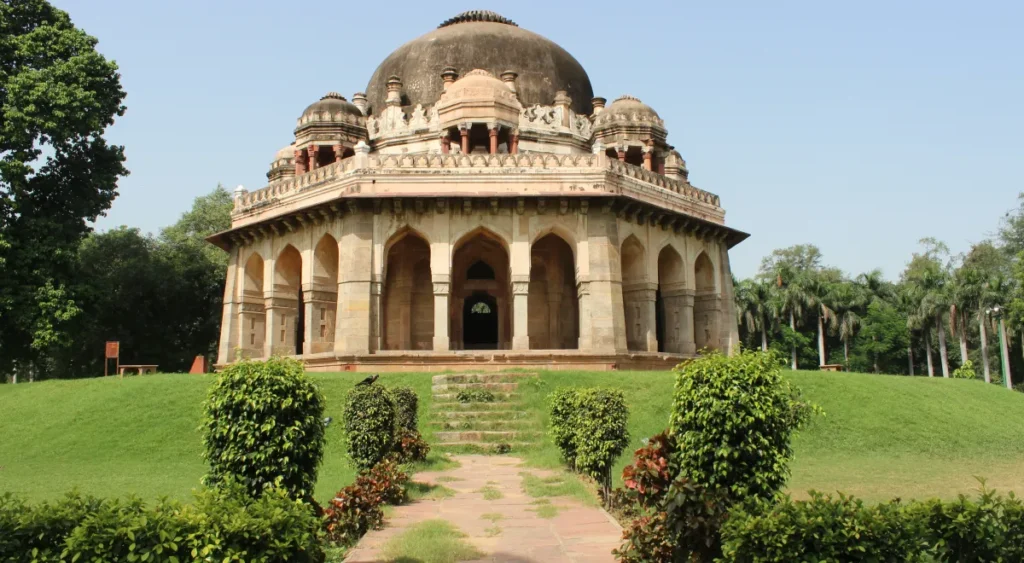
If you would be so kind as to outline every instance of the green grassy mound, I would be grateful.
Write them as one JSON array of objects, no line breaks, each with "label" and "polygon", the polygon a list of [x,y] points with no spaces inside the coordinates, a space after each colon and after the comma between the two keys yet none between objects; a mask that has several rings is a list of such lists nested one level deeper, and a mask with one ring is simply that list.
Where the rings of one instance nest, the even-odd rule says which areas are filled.
[{"label": "green grassy mound", "polygon": [[[937,496],[948,497],[977,488],[976,476],[986,477],[990,487],[1024,493],[1024,427],[1024,395],[980,382],[840,373],[792,372],[786,376],[826,412],[796,439],[791,489],[798,493],[808,489],[841,490],[872,500]],[[58,381],[0,386],[0,493],[11,491],[35,499],[53,498],[74,487],[96,495],[188,498],[205,471],[199,430],[201,405],[213,376],[160,375],[138,377]],[[631,408],[631,446],[614,471],[617,477],[632,450],[667,425],[673,384],[673,375],[663,372],[545,372],[539,381],[519,386],[530,417],[546,423],[546,395],[557,387],[603,385],[624,390]],[[323,501],[354,478],[341,446],[341,409],[343,393],[366,374],[314,374],[327,399],[327,416],[333,417],[316,496]],[[380,381],[387,385],[410,385],[420,394],[421,427],[428,442],[433,439],[426,419],[431,403],[429,374],[383,374]],[[534,449],[516,453],[537,466],[559,466],[558,453],[547,439]]]}]

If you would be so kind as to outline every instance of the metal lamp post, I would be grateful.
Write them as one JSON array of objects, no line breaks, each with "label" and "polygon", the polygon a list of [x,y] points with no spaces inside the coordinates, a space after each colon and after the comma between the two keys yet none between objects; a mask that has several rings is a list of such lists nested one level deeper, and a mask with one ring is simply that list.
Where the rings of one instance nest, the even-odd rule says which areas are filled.
[{"label": "metal lamp post", "polygon": [[1005,325],[1003,315],[1004,309],[998,306],[990,308],[986,312],[997,319],[999,324],[1000,345],[1002,372],[1003,370],[1005,384],[1008,389],[1012,389],[1012,379],[1010,371],[1009,358],[1008,350],[1005,331]]}]

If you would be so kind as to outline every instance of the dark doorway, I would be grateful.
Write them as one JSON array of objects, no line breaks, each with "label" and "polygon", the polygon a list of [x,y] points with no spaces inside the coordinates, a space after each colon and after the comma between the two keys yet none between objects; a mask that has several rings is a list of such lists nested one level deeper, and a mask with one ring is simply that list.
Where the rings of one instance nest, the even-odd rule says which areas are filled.
[{"label": "dark doorway", "polygon": [[303,354],[305,331],[305,312],[303,292],[299,289],[297,301],[298,307],[296,318],[295,335],[296,350],[294,354],[299,355]]},{"label": "dark doorway", "polygon": [[656,314],[656,336],[658,344],[658,352],[665,352],[665,346],[666,342],[665,333],[665,305],[659,288],[656,292],[655,312]]},{"label": "dark doorway", "polygon": [[463,310],[463,343],[465,349],[497,349],[498,337],[498,324],[497,301],[492,295],[477,292],[465,298]]}]

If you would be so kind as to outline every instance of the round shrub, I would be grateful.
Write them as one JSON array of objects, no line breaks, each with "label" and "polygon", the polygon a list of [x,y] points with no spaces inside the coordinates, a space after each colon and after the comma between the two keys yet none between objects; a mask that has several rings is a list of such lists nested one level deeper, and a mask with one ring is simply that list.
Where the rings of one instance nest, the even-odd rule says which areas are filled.
[{"label": "round shrub", "polygon": [[575,465],[577,470],[592,477],[605,486],[605,493],[609,491],[611,467],[629,442],[628,424],[629,412],[622,391],[599,388],[579,390],[579,400],[582,412],[578,418],[579,424],[576,441],[576,460]]},{"label": "round shrub", "polygon": [[399,432],[406,431],[413,432],[418,430],[418,398],[415,392],[409,387],[395,387],[390,390],[395,405],[396,413],[396,426]]},{"label": "round shrub", "polygon": [[809,416],[812,407],[800,400],[798,395],[782,377],[776,357],[771,353],[744,351],[733,356],[712,353],[677,367],[670,427],[678,448],[675,457],[680,473],[712,491],[724,491],[733,499],[741,501],[751,498],[772,498],[781,490],[789,474],[788,463],[792,456],[791,436]]},{"label": "round shrub", "polygon": [[301,363],[290,359],[273,358],[264,362],[246,361],[233,364],[223,371],[211,389],[205,404],[204,429],[205,459],[210,463],[210,470],[205,479],[206,484],[217,486],[229,480],[236,480],[245,486],[251,496],[258,497],[266,489],[276,484],[298,499],[311,499],[316,480],[318,465],[322,459],[325,438],[323,421],[324,399],[318,388],[306,374]]},{"label": "round shrub", "polygon": [[392,451],[395,441],[396,411],[391,395],[386,388],[375,385],[355,387],[348,392],[345,403],[343,416],[348,457],[356,468],[363,470],[373,467]]},{"label": "round shrub", "polygon": [[952,377],[959,379],[976,379],[977,377],[972,361],[968,359],[959,367],[952,372]]},{"label": "round shrub", "polygon": [[579,412],[577,390],[570,388],[560,388],[552,392],[548,398],[550,410],[550,432],[552,439],[564,459],[574,471],[576,454],[575,438],[577,425],[575,420]]}]

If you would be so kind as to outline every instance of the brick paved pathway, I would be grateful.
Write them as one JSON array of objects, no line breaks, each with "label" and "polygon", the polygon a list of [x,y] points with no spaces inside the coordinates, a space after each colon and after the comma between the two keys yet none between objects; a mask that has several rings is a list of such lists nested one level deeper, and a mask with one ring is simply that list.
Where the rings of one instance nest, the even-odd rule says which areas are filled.
[{"label": "brick paved pathway", "polygon": [[[543,478],[553,473],[521,467],[521,459],[501,456],[459,455],[453,457],[462,464],[459,468],[440,472],[426,472],[414,474],[413,481],[446,486],[456,492],[454,496],[440,500],[423,500],[397,507],[386,520],[384,529],[369,532],[348,555],[346,562],[385,562],[381,553],[384,543],[410,526],[425,520],[440,519],[449,521],[467,535],[466,539],[486,555],[478,561],[497,562],[614,562],[611,550],[620,545],[621,528],[603,511],[566,497],[555,497],[548,499],[560,509],[555,517],[546,519],[537,515],[537,499],[527,496],[523,490],[521,472],[528,472]],[[488,501],[479,490],[491,486],[502,492],[502,498]],[[483,518],[482,514],[502,514],[496,522]]]}]

